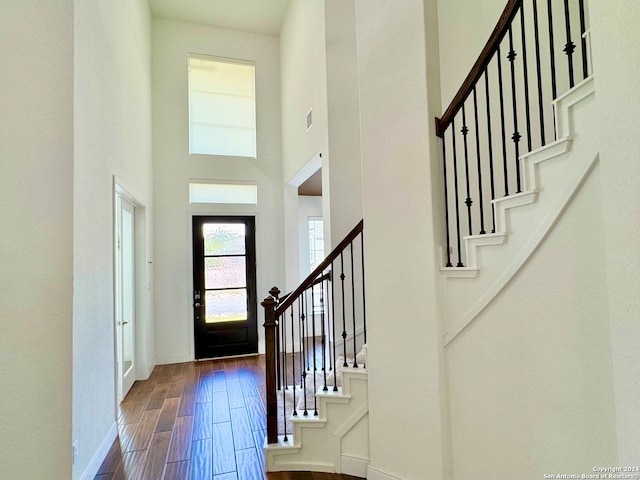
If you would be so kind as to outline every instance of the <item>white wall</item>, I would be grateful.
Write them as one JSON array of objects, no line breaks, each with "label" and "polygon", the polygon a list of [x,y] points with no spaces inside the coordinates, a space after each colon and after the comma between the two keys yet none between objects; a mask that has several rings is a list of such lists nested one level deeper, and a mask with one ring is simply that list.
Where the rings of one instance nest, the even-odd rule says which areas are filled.
[{"label": "white wall", "polygon": [[[291,0],[283,24],[280,35],[281,86],[282,104],[282,147],[283,183],[286,184],[319,152],[327,153],[327,95],[324,8],[324,0]],[[309,109],[313,109],[313,126],[307,133],[306,118]]]},{"label": "white wall", "polygon": [[443,478],[441,401],[438,321],[436,308],[435,253],[431,196],[431,167],[428,160],[432,141],[433,122],[428,115],[440,105],[430,105],[427,96],[427,60],[425,27],[434,28],[425,18],[425,8],[421,0],[402,1],[402,8],[386,0],[357,0],[356,7],[364,208],[368,336],[370,447],[371,462],[367,478]]},{"label": "white wall", "polygon": [[442,104],[445,109],[453,98],[485,45],[506,4],[506,0],[438,0],[438,27],[440,43],[442,50],[440,61],[442,100]]},{"label": "white wall", "polygon": [[[273,285],[284,285],[282,217],[283,201],[281,155],[279,47],[277,37],[214,28],[201,25],[154,19],[153,24],[153,124],[155,211],[155,252],[154,265],[156,292],[155,301],[156,323],[156,357],[158,364],[193,360],[193,338],[191,216],[231,214],[256,216],[257,279],[259,339],[262,351],[263,335],[263,311],[259,304]],[[202,155],[189,155],[188,132],[187,54],[191,52],[254,61],[256,67],[257,159]],[[258,205],[189,205],[188,179],[240,180],[258,182]]]},{"label": "white wall", "polygon": [[456,479],[543,478],[543,474],[590,474],[595,465],[622,465],[617,460],[606,282],[600,169],[596,167],[555,227],[514,278],[465,331],[446,347],[451,407],[453,467]]},{"label": "white wall", "polygon": [[0,81],[0,191],[2,195],[0,214],[0,347],[0,382],[3,391],[0,402],[0,419],[3,433],[0,443],[0,477],[9,479],[28,478],[71,478],[72,322],[73,142],[73,1],[10,0],[3,3],[0,18],[0,55],[2,62]]},{"label": "white wall", "polygon": [[355,12],[355,0],[325,0],[326,56],[326,68],[328,119],[328,151],[323,160],[323,196],[327,197],[329,208],[326,216],[329,226],[330,237],[324,241],[326,245],[336,246],[362,218],[362,184],[360,134],[360,120]]},{"label": "white wall", "polygon": [[[152,178],[151,147],[151,65],[150,16],[146,0],[93,1],[75,1],[75,44],[74,107],[75,111],[74,226],[74,381],[73,439],[78,441],[78,460],[74,466],[74,478],[80,478],[116,420],[114,319],[113,206],[113,175],[146,207],[146,253],[151,261]],[[138,335],[143,356],[138,363],[137,377],[142,379],[148,376],[153,365],[153,346],[147,342],[153,338],[152,322],[151,289],[147,299],[139,299],[146,307],[148,318],[138,318]],[[148,258],[141,258],[142,266]]]},{"label": "white wall", "polygon": [[638,288],[640,281],[640,249],[637,242],[640,237],[640,189],[636,186],[640,174],[640,164],[637,160],[640,149],[640,137],[637,133],[637,123],[640,94],[638,83],[640,64],[635,60],[640,50],[640,33],[637,27],[640,22],[640,3],[621,0],[608,2],[590,2],[591,23],[593,30],[593,53],[600,138],[600,158],[602,173],[603,224],[606,255],[607,286],[615,387],[617,440],[619,457],[616,465],[640,465],[640,418],[637,413],[640,402],[640,350],[635,343],[640,336],[638,317],[640,309],[640,296]]}]

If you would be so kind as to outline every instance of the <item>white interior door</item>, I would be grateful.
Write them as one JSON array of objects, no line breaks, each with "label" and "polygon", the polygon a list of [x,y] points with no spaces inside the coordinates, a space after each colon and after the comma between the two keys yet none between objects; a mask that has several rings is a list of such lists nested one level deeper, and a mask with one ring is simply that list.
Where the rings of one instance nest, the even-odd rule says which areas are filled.
[{"label": "white interior door", "polygon": [[135,349],[135,244],[135,207],[124,198],[118,195],[117,200],[116,231],[116,332],[117,352],[118,400],[122,401],[136,380]]}]

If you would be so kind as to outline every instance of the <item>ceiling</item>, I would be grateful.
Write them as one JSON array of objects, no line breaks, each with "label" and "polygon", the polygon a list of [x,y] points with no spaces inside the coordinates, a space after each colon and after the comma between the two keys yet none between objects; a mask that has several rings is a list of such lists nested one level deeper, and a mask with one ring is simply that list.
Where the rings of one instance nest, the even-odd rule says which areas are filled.
[{"label": "ceiling", "polygon": [[272,35],[279,35],[283,20],[290,0],[149,0],[152,16],[163,18],[208,25],[223,28],[253,32]]}]

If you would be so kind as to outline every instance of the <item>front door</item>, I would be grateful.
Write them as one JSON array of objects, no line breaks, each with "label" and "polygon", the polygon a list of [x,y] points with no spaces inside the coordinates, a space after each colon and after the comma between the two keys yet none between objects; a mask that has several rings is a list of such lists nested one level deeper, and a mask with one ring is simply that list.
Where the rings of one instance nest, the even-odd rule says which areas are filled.
[{"label": "front door", "polygon": [[196,359],[257,353],[257,308],[255,258],[255,218],[243,216],[193,216],[193,256],[195,355]]}]

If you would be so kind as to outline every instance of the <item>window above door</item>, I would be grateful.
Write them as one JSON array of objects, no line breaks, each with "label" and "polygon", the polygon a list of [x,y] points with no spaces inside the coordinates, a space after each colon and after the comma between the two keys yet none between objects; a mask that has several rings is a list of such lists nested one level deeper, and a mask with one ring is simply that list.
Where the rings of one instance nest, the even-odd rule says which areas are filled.
[{"label": "window above door", "polygon": [[253,62],[195,54],[188,55],[189,112],[189,146],[190,154],[203,154],[227,156],[238,156],[256,158],[256,119],[255,96],[255,66]]}]

